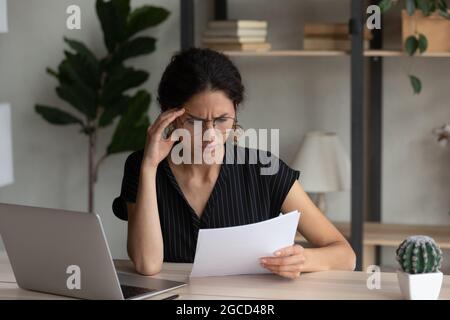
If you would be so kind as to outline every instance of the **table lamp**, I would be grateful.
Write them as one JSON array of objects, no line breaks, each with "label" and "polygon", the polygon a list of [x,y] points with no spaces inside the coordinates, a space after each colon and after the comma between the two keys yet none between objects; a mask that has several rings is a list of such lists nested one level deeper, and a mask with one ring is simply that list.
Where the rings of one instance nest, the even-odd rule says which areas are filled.
[{"label": "table lamp", "polygon": [[315,131],[307,133],[296,156],[293,164],[293,168],[301,172],[301,176],[300,180],[305,192],[317,194],[316,204],[321,211],[326,215],[327,208],[325,193],[349,190],[351,185],[350,178],[351,178],[350,159],[348,155],[345,151],[336,133]]},{"label": "table lamp", "polygon": [[11,117],[10,106],[4,103],[0,103],[0,188],[14,182],[13,174],[13,165],[12,148],[11,125]]},{"label": "table lamp", "polygon": [[0,0],[0,33],[4,33],[8,32],[8,28],[7,11],[7,4],[6,0]]}]

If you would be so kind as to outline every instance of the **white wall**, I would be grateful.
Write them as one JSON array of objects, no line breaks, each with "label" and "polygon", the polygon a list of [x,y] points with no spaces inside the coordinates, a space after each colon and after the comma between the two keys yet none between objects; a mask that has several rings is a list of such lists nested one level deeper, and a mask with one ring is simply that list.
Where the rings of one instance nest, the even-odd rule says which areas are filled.
[{"label": "white wall", "polygon": [[[15,183],[0,190],[0,201],[4,202],[83,211],[87,209],[87,137],[78,133],[78,127],[60,127],[49,125],[33,110],[36,102],[72,109],[61,102],[54,92],[56,81],[45,73],[46,66],[56,67],[63,57],[64,44],[62,38],[66,36],[82,40],[99,55],[103,55],[105,51],[99,23],[97,19],[93,0],[9,0],[9,33],[0,35],[0,100],[10,102],[12,106]],[[111,201],[119,193],[123,170],[123,166],[127,153],[109,157],[102,165],[96,190],[96,212],[101,216],[113,254],[117,257],[126,257],[126,224],[114,217],[111,210]],[[151,55],[133,60],[133,65],[150,71],[150,79],[144,86],[150,93],[155,93],[159,79],[173,51],[179,50],[179,1],[155,1],[133,0],[133,6],[149,3],[163,6],[171,12],[170,17],[161,25],[147,32],[158,39],[156,52]],[[74,3],[81,7],[82,30],[66,30],[66,7]],[[109,144],[113,126],[101,133],[99,153]],[[151,109],[152,118],[159,113],[153,101]]]},{"label": "white wall", "polygon": [[[91,0],[15,0],[9,2],[10,33],[0,35],[0,100],[11,102],[13,107],[13,128],[16,183],[0,190],[0,202],[7,202],[76,210],[86,210],[86,138],[77,133],[77,128],[61,128],[48,125],[32,110],[36,102],[61,105],[54,92],[55,81],[45,74],[45,66],[56,66],[62,57],[63,35],[84,40],[99,53],[104,51],[100,31]],[[449,186],[450,182],[449,151],[437,148],[430,130],[444,121],[450,121],[448,101],[450,62],[445,59],[416,59],[415,70],[424,82],[424,92],[419,96],[413,96],[405,75],[408,59],[391,58],[385,60],[384,72],[383,165],[383,219],[388,222],[435,224],[450,224],[450,207]],[[251,58],[237,57],[233,59],[241,71],[247,91],[247,99],[239,116],[240,122],[247,128],[280,128],[280,154],[285,161],[291,162],[305,132],[319,129],[337,131],[346,149],[350,150],[350,62],[348,57],[320,58]],[[336,2],[331,0],[309,1],[229,0],[231,18],[267,19],[270,25],[269,39],[274,49],[301,48],[302,24],[308,21],[347,21],[350,4],[348,0]],[[96,211],[101,215],[114,257],[125,257],[126,225],[114,217],[111,211],[111,201],[119,192],[125,154],[109,158],[101,169],[96,196]],[[173,51],[179,50],[179,0],[135,1],[134,6],[145,2],[163,5],[173,13],[163,25],[149,32],[159,39],[157,51],[150,56],[135,60],[136,65],[150,70],[151,77],[144,87],[154,94],[161,74]],[[348,220],[350,216],[350,193],[345,192],[329,195],[329,216],[334,220]],[[65,7],[74,3],[81,5],[83,28],[80,32],[65,29]],[[211,0],[197,0],[197,40],[212,11]],[[101,147],[107,146],[111,130],[102,134]],[[394,263],[392,252],[385,251],[384,260],[388,263]],[[151,117],[157,114],[157,104],[152,103]],[[394,38],[391,43],[399,42]]]}]

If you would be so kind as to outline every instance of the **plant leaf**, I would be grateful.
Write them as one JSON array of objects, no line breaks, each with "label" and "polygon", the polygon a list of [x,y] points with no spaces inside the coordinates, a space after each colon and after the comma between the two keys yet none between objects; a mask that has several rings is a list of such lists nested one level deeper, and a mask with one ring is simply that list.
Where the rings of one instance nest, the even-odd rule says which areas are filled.
[{"label": "plant leaf", "polygon": [[69,73],[68,68],[71,68],[68,65],[67,59],[65,59],[59,64],[58,69],[58,79],[60,83],[72,84],[73,82]]},{"label": "plant leaf", "polygon": [[410,16],[414,15],[415,9],[416,9],[415,0],[405,0],[405,5],[408,15]]},{"label": "plant leaf", "polygon": [[164,8],[155,6],[146,5],[136,9],[132,11],[128,19],[127,30],[129,37],[148,28],[155,26],[166,20],[170,13],[169,11]]},{"label": "plant leaf", "polygon": [[439,10],[439,15],[447,19],[450,19],[450,15],[447,10],[443,11],[444,10]]},{"label": "plant leaf", "polygon": [[430,1],[426,0],[416,0],[418,8],[420,9],[425,16],[429,16],[430,14],[430,7],[429,5]]},{"label": "plant leaf", "polygon": [[95,55],[81,42],[65,37],[64,36],[64,40],[69,46],[71,48],[76,52],[84,57],[89,61],[90,65],[94,68],[98,68],[98,61]]},{"label": "plant leaf", "polygon": [[127,32],[127,21],[131,10],[130,5],[130,0],[111,0],[113,8],[114,17],[116,29],[116,38],[117,42],[122,42],[126,40],[128,35]]},{"label": "plant leaf", "polygon": [[131,40],[120,45],[117,50],[113,55],[111,65],[114,65],[122,62],[127,59],[134,57],[151,53],[155,50],[156,39],[151,37],[138,37]]},{"label": "plant leaf", "polygon": [[59,79],[59,75],[58,72],[48,67],[46,69],[47,74],[48,74],[56,78],[57,79]]},{"label": "plant leaf", "polygon": [[147,130],[150,123],[147,113],[151,99],[150,95],[146,91],[141,90],[130,100],[127,109],[121,118],[116,128],[111,141],[107,149],[107,155],[127,151],[134,151],[143,148],[145,144]]},{"label": "plant leaf", "polygon": [[89,95],[81,88],[75,84],[67,84],[61,83],[56,89],[57,95],[63,100],[67,102],[72,106],[85,115],[90,119],[94,119],[96,115],[96,104],[95,97]]},{"label": "plant leaf", "polygon": [[431,13],[435,11],[436,9],[436,5],[435,1],[429,1],[428,4],[428,11]]},{"label": "plant leaf", "polygon": [[137,87],[144,83],[148,79],[149,75],[146,71],[135,70],[134,68],[129,67],[117,66],[111,73],[106,82],[104,87],[101,101],[103,105],[109,105],[113,101],[119,97],[126,91],[132,88]]},{"label": "plant leaf", "polygon": [[424,53],[426,50],[428,46],[428,42],[426,36],[422,34],[419,34],[418,44],[418,48],[420,53]]},{"label": "plant leaf", "polygon": [[67,59],[63,60],[59,67],[60,81],[60,86],[55,89],[59,97],[64,100],[91,119],[96,118],[98,99],[97,90],[90,87],[85,82],[89,75],[90,74],[83,74],[83,65],[75,66],[77,64],[69,59],[72,56],[76,56],[66,52]]},{"label": "plant leaf", "polygon": [[446,0],[438,0],[437,4],[439,15],[447,19],[450,19],[450,15],[448,12],[448,6]]},{"label": "plant leaf", "polygon": [[115,28],[113,18],[113,8],[110,2],[105,2],[102,0],[96,0],[96,10],[103,32],[105,45],[110,53],[115,50],[116,41],[114,35]]},{"label": "plant leaf", "polygon": [[417,50],[419,44],[417,38],[414,36],[412,35],[408,37],[405,42],[405,49],[409,56],[410,54],[410,56],[414,55]]},{"label": "plant leaf", "polygon": [[104,36],[104,42],[109,52],[113,52],[115,49],[117,44],[127,39],[127,20],[130,10],[130,0],[113,0],[105,2],[104,0],[97,0],[96,5],[96,12],[101,24]]},{"label": "plant leaf", "polygon": [[410,82],[414,92],[414,94],[419,94],[421,92],[422,88],[422,84],[420,79],[413,75],[409,75]]},{"label": "plant leaf", "polygon": [[112,105],[104,106],[104,110],[99,120],[99,126],[101,127],[105,127],[111,124],[115,117],[119,116],[125,112],[129,104],[131,98],[128,96],[123,96],[116,100],[110,104]]},{"label": "plant leaf", "polygon": [[78,54],[77,58],[89,71],[92,77],[94,77],[95,81],[98,82],[100,74],[100,65],[98,60],[94,54],[82,43],[78,41],[64,37],[64,41]]},{"label": "plant leaf", "polygon": [[50,123],[56,125],[66,125],[79,123],[78,124],[84,125],[82,121],[76,117],[66,112],[56,108],[42,105],[36,105],[35,108],[36,112],[42,116],[46,120]]},{"label": "plant leaf", "polygon": [[378,5],[380,8],[381,13],[384,13],[389,10],[392,6],[392,0],[381,0],[378,4]]},{"label": "plant leaf", "polygon": [[93,95],[95,95],[95,91],[97,91],[100,84],[100,74],[97,69],[92,70],[89,65],[85,58],[79,54],[73,54],[65,50],[64,52],[66,59],[65,65],[62,66],[65,68],[68,76],[72,82],[75,82]]}]

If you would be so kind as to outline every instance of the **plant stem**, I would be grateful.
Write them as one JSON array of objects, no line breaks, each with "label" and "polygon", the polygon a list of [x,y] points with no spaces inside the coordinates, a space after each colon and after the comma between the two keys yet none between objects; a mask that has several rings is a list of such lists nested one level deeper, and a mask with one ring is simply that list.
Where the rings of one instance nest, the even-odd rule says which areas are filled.
[{"label": "plant stem", "polygon": [[96,183],[98,179],[98,174],[99,168],[102,162],[106,159],[107,155],[108,154],[104,154],[97,162],[95,166],[94,173],[94,183]]}]

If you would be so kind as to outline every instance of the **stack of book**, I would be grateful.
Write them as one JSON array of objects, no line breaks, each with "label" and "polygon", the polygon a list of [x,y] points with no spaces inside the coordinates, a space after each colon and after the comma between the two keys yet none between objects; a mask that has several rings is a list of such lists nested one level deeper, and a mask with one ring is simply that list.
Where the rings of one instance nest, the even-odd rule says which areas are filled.
[{"label": "stack of book", "polygon": [[[304,25],[304,33],[303,50],[351,50],[351,38],[347,23],[308,23]],[[369,29],[365,28],[364,33],[364,49],[369,49],[369,43],[372,35]]]},{"label": "stack of book", "polygon": [[202,39],[203,46],[220,51],[265,51],[270,50],[271,46],[267,41],[267,21],[257,20],[216,20],[208,22],[207,30],[204,31]]}]

